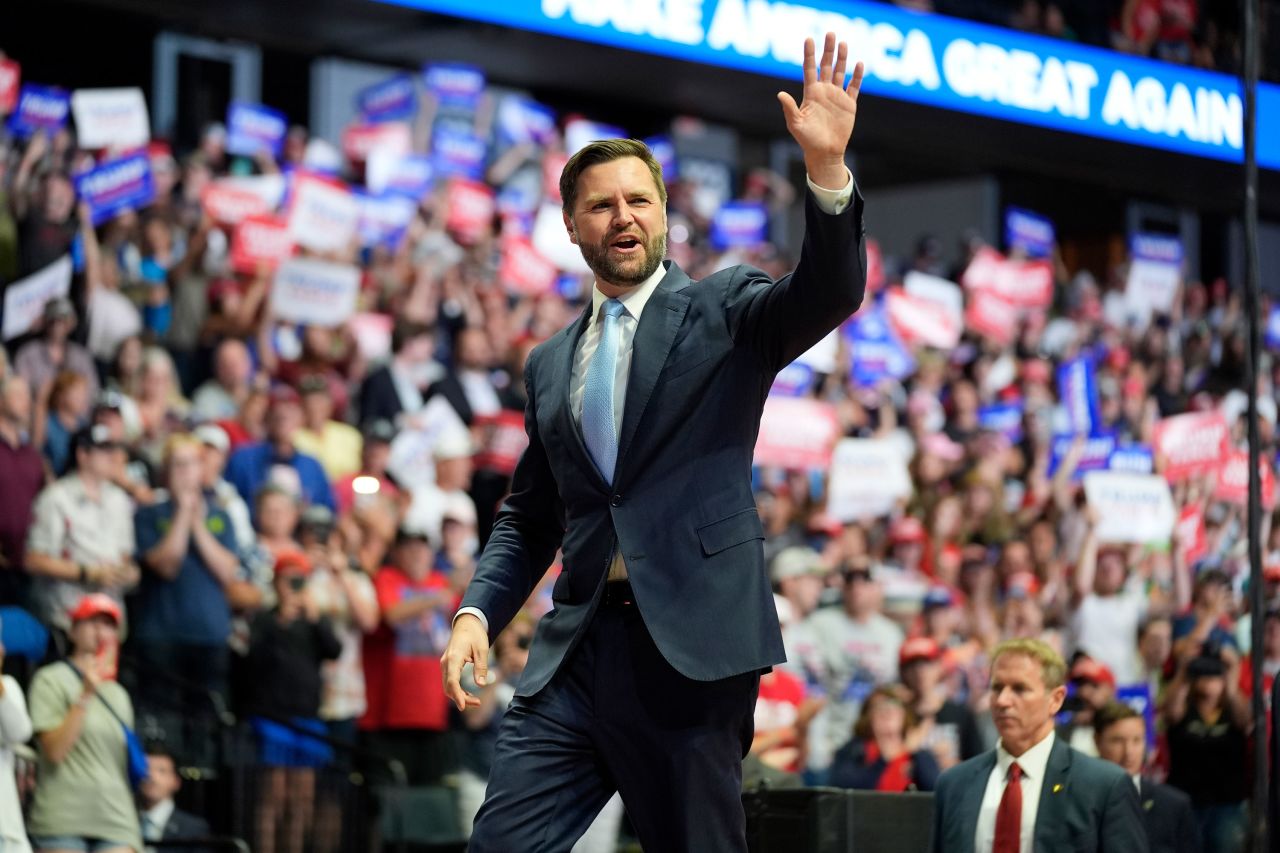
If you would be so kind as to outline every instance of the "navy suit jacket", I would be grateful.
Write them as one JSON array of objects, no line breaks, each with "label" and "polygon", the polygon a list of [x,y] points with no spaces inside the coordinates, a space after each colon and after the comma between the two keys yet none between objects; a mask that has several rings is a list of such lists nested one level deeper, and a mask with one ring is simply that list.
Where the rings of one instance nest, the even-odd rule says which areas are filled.
[{"label": "navy suit jacket", "polygon": [[1140,799],[1148,838],[1150,853],[1200,853],[1201,849],[1199,828],[1195,819],[1190,798],[1186,793],[1169,785],[1160,784],[1141,778]]},{"label": "navy suit jacket", "polygon": [[562,570],[551,592],[554,608],[540,620],[517,695],[534,695],[551,679],[588,624],[605,580],[616,540],[625,560],[637,607],[659,651],[674,668],[691,679],[708,681],[769,667],[785,659],[762,547],[764,534],[751,489],[750,469],[763,405],[776,373],[851,315],[860,305],[865,289],[863,202],[856,189],[849,206],[838,215],[825,214],[806,193],[806,233],[797,270],[775,282],[759,270],[739,265],[694,282],[672,262],[647,303],[636,330],[613,485],[605,482],[591,461],[570,404],[570,379],[577,341],[591,319],[590,303],[578,320],[533,350],[525,366],[527,449],[514,472],[511,494],[501,509],[461,606],[477,606],[488,618],[491,640],[511,620],[549,567],[559,547],[563,551]]},{"label": "navy suit jacket", "polygon": [[[1084,755],[1070,748],[1061,738],[1055,738],[1041,791],[1034,835],[1034,853],[1147,853],[1148,845],[1136,789],[1130,777],[1117,765]],[[996,750],[987,751],[942,773],[935,792],[933,853],[991,853],[974,849],[977,820],[991,770],[996,764]]]}]

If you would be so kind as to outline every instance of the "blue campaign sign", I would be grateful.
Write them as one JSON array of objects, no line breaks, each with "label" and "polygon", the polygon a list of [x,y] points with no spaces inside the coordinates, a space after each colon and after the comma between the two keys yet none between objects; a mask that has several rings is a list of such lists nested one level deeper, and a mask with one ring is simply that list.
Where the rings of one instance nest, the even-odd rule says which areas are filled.
[{"label": "blue campaign sign", "polygon": [[527,98],[516,96],[504,98],[498,109],[497,125],[502,141],[511,144],[521,144],[534,143],[545,146],[554,140],[556,129],[556,112],[549,107]]},{"label": "blue campaign sign", "polygon": [[670,183],[678,178],[678,170],[675,152],[675,147],[669,136],[661,135],[648,138],[644,140],[656,159],[661,164],[664,182]]},{"label": "blue campaign sign", "polygon": [[801,397],[807,396],[813,387],[815,376],[815,372],[811,366],[798,362],[793,362],[780,370],[776,376],[769,392],[769,396]]},{"label": "blue campaign sign", "polygon": [[1077,434],[1094,435],[1100,426],[1099,401],[1094,361],[1089,356],[1081,356],[1060,365],[1057,372],[1059,398],[1067,413],[1070,431]]},{"label": "blue campaign sign", "polygon": [[1023,420],[1024,406],[1021,400],[983,406],[978,411],[979,424],[982,429],[1000,433],[1013,443],[1021,441],[1023,435],[1022,424]]},{"label": "blue campaign sign", "polygon": [[52,133],[62,128],[66,123],[70,108],[70,94],[61,88],[23,83],[21,87],[18,103],[8,121],[8,127],[15,135],[25,139],[40,129]]},{"label": "blue campaign sign", "polygon": [[96,227],[121,212],[137,209],[150,203],[154,195],[154,186],[149,157],[144,151],[129,156],[105,162],[89,171],[76,176],[74,180],[77,194],[90,205],[92,222]]},{"label": "blue campaign sign", "polygon": [[1131,445],[1129,446],[1119,447],[1112,451],[1107,467],[1110,470],[1142,474],[1151,474],[1154,469],[1154,455],[1151,447],[1144,445]]},{"label": "blue campaign sign", "polygon": [[400,74],[365,88],[358,93],[356,99],[357,108],[368,122],[379,122],[406,119],[415,115],[417,104],[417,91],[413,77],[409,74]]},{"label": "blue campaign sign", "polygon": [[1146,725],[1147,743],[1149,749],[1154,749],[1156,745],[1155,704],[1151,695],[1150,685],[1144,684],[1131,684],[1129,685],[1119,685],[1116,689],[1116,700],[1132,708],[1142,714]]},{"label": "blue campaign sign", "polygon": [[[1080,482],[1088,471],[1107,470],[1117,445],[1115,435],[1102,435],[1086,438],[1081,457],[1073,474],[1072,482]],[[1051,453],[1048,474],[1051,478],[1058,470],[1077,437],[1072,434],[1055,435],[1051,445]]]},{"label": "blue campaign sign", "polygon": [[[797,81],[802,60],[802,36],[832,30],[850,44],[850,55],[867,63],[863,90],[871,94],[1007,121],[1237,163],[1243,159],[1243,104],[1239,80],[1226,74],[1172,64],[942,16],[921,14],[866,0],[689,0],[642,4],[627,0],[510,0],[485,4],[474,0],[378,0],[449,15]],[[1265,168],[1280,169],[1280,86],[1262,83],[1258,90],[1258,162]]]},{"label": "blue campaign sign", "polygon": [[903,379],[915,372],[916,364],[909,351],[896,334],[887,320],[882,303],[876,303],[861,310],[843,329],[850,345],[851,365],[850,379],[856,386],[872,387],[885,379]]},{"label": "blue campaign sign", "polygon": [[419,200],[430,191],[433,183],[434,171],[431,158],[425,155],[408,155],[399,160],[388,177],[385,192]]},{"label": "blue campaign sign", "polygon": [[1051,253],[1055,242],[1055,231],[1052,221],[1045,217],[1031,211],[1011,206],[1005,209],[1005,242],[1008,249],[1021,248],[1029,257],[1038,258],[1048,257]]},{"label": "blue campaign sign", "polygon": [[254,157],[265,151],[277,159],[281,155],[288,127],[285,115],[280,111],[261,105],[233,102],[228,106],[226,151],[237,156]]},{"label": "blue campaign sign", "polygon": [[435,175],[440,178],[463,177],[472,180],[480,180],[483,176],[487,152],[486,142],[476,135],[446,127],[438,128],[432,139],[431,164]]},{"label": "blue campaign sign", "polygon": [[1276,305],[1271,308],[1264,332],[1264,339],[1266,348],[1274,350],[1280,349],[1280,305]]},{"label": "blue campaign sign", "polygon": [[423,70],[423,76],[426,87],[436,98],[441,105],[472,111],[476,109],[485,88],[485,78],[483,72],[477,67],[459,63],[441,63],[426,66]]},{"label": "blue campaign sign", "polygon": [[763,202],[727,202],[716,212],[711,223],[710,238],[712,245],[719,249],[747,246],[755,246],[767,240],[768,212]]}]

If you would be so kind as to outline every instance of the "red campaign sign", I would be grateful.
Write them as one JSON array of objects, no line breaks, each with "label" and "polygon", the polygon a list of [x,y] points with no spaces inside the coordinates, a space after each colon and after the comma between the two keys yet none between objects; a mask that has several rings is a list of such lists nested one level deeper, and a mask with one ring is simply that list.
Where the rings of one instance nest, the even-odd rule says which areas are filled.
[{"label": "red campaign sign", "polygon": [[386,122],[371,124],[353,124],[345,128],[342,134],[342,149],[346,157],[354,163],[366,162],[370,154],[375,148],[384,147],[397,155],[409,154],[411,147],[411,132],[408,124],[401,122]]},{"label": "red campaign sign", "polygon": [[495,198],[493,190],[484,183],[454,178],[448,185],[446,205],[448,210],[446,227],[461,243],[471,244],[477,241],[491,224],[495,213]]},{"label": "red campaign sign", "polygon": [[255,216],[244,219],[235,229],[231,247],[231,261],[235,271],[245,274],[256,274],[260,264],[265,264],[273,270],[281,262],[293,255],[294,247],[287,221],[271,216]]},{"label": "red campaign sign", "polygon": [[514,472],[517,462],[529,444],[522,411],[504,410],[494,416],[476,416],[475,423],[480,433],[480,450],[473,460],[477,468],[494,471],[509,476]]},{"label": "red campaign sign", "polygon": [[766,398],[753,460],[756,465],[797,470],[824,470],[830,467],[834,446],[841,434],[834,406],[824,401],[803,398],[775,397]]},{"label": "red campaign sign", "polygon": [[1177,544],[1181,549],[1182,564],[1189,571],[1191,566],[1207,552],[1207,547],[1203,513],[1199,506],[1190,505],[1183,508],[1175,527],[1174,537]]},{"label": "red campaign sign", "polygon": [[1156,425],[1153,443],[1162,474],[1171,482],[1181,481],[1198,474],[1217,472],[1228,455],[1228,426],[1221,411],[1184,414],[1162,419]]},{"label": "red campaign sign", "polygon": [[558,277],[558,270],[554,264],[547,260],[538,252],[526,237],[505,237],[502,242],[502,259],[498,274],[501,282],[513,293],[531,295],[539,295],[551,292],[554,288]]},{"label": "red campaign sign", "polygon": [[1052,263],[1048,260],[1009,260],[992,247],[983,247],[975,255],[961,278],[962,284],[969,290],[986,290],[996,293],[1012,304],[1023,309],[1047,309],[1052,305],[1054,284]]},{"label": "red campaign sign", "polygon": [[548,152],[543,159],[543,194],[550,201],[558,204],[562,201],[559,190],[559,181],[562,172],[569,159],[569,155],[562,152]]},{"label": "red campaign sign", "polygon": [[1016,334],[1019,315],[1019,309],[994,292],[983,290],[970,292],[965,317],[965,324],[971,330],[1003,346],[1012,343]]},{"label": "red campaign sign", "polygon": [[203,209],[217,222],[224,225],[235,225],[250,217],[270,215],[271,210],[261,194],[215,182],[208,185],[204,191],[202,198]]},{"label": "red campaign sign", "polygon": [[[1240,505],[1246,505],[1248,500],[1248,453],[1244,451],[1232,451],[1223,462],[1218,472],[1216,489],[1213,496],[1215,500],[1224,501]],[[1264,508],[1270,510],[1275,505],[1275,479],[1273,469],[1265,457],[1260,457],[1259,464],[1261,500]]]},{"label": "red campaign sign", "polygon": [[882,289],[885,283],[885,275],[883,263],[883,257],[879,243],[874,239],[866,239],[867,268],[866,273],[866,290],[868,294],[873,294]]},{"label": "red campaign sign", "polygon": [[899,288],[890,288],[886,293],[885,305],[888,317],[895,330],[906,345],[912,347],[922,345],[946,350],[953,349],[958,345],[962,330],[956,315],[945,306],[937,302],[909,294]]},{"label": "red campaign sign", "polygon": [[0,115],[10,114],[15,108],[18,101],[20,85],[20,67],[19,63],[11,59],[0,60]]}]

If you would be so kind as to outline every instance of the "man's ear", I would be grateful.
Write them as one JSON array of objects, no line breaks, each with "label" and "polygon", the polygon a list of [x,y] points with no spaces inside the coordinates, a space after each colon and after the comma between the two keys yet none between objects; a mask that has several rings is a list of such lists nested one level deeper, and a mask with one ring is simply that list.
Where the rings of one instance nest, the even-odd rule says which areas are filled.
[{"label": "man's ear", "polygon": [[562,212],[563,220],[571,242],[576,246],[578,243],[578,238],[573,221],[570,215]]},{"label": "man's ear", "polygon": [[1055,688],[1051,691],[1051,696],[1052,714],[1055,715],[1060,711],[1064,703],[1066,695],[1066,687],[1063,685]]}]

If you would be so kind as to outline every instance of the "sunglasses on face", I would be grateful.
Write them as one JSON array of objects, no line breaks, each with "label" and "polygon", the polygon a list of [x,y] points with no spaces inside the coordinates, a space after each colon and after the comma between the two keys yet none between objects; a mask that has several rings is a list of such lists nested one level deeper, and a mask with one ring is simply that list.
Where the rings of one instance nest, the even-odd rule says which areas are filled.
[{"label": "sunglasses on face", "polygon": [[307,582],[305,577],[297,576],[288,578],[288,588],[295,592],[301,592],[305,587]]},{"label": "sunglasses on face", "polygon": [[519,649],[527,651],[531,647],[532,637],[528,635],[522,635],[516,639],[516,644]]}]

